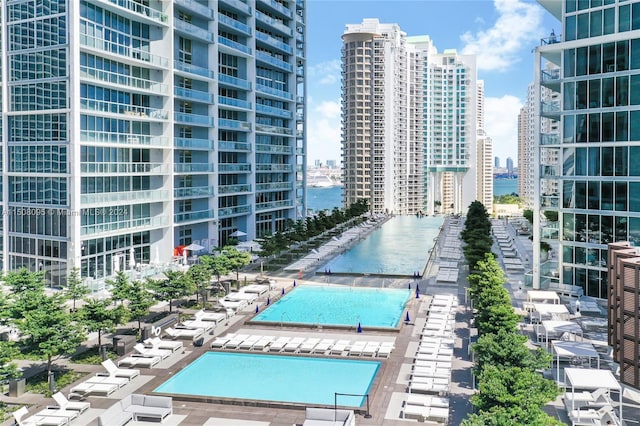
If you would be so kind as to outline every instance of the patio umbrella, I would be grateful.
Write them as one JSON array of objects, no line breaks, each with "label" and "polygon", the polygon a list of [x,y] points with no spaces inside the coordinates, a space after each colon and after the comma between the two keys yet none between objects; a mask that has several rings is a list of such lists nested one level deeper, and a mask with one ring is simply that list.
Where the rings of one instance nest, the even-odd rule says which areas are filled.
[{"label": "patio umbrella", "polygon": [[237,237],[242,237],[248,235],[244,232],[239,230],[237,230],[230,234],[230,237],[239,238]]},{"label": "patio umbrella", "polygon": [[416,283],[416,291],[419,291],[419,283]]},{"label": "patio umbrella", "polygon": [[416,299],[419,299],[420,295],[419,288],[416,288]]},{"label": "patio umbrella", "polygon": [[135,250],[132,246],[130,249],[130,260],[129,264],[130,268],[134,268],[136,266],[135,255]]},{"label": "patio umbrella", "polygon": [[285,290],[286,289],[282,288],[281,293],[283,296],[285,294]]},{"label": "patio umbrella", "polygon": [[411,283],[408,283],[408,289],[411,290]]},{"label": "patio umbrella", "polygon": [[196,243],[192,243],[186,247],[184,248],[190,251],[195,252],[205,249],[203,248],[206,248]]},{"label": "patio umbrella", "polygon": [[359,321],[357,329],[357,333],[362,333],[362,327],[360,322]]},{"label": "patio umbrella", "polygon": [[406,323],[410,322],[410,316],[408,310],[406,313],[405,322],[408,322]]},{"label": "patio umbrella", "polygon": [[294,279],[293,283],[293,287],[297,286],[296,285],[296,281]]},{"label": "patio umbrella", "polygon": [[268,297],[267,300],[266,305],[270,305],[270,297]]},{"label": "patio umbrella", "polygon": [[259,307],[256,303],[255,313],[257,314],[259,311]]}]

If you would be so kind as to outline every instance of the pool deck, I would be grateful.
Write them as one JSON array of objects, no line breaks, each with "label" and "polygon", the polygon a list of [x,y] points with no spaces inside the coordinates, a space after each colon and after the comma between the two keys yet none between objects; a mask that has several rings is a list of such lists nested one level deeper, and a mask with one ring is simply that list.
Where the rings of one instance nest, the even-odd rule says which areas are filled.
[{"label": "pool deck", "polygon": [[[219,324],[212,334],[205,334],[205,343],[201,348],[186,343],[184,351],[175,353],[152,369],[142,369],[140,376],[108,397],[88,397],[92,407],[70,424],[74,426],[98,424],[97,417],[121,398],[131,393],[150,393],[169,377],[179,371],[209,349],[211,340],[215,337],[230,332],[311,337],[357,340],[395,341],[395,348],[388,359],[374,358],[383,362],[370,391],[370,418],[363,417],[364,409],[356,418],[357,425],[394,426],[406,425],[417,420],[402,419],[402,405],[407,391],[408,377],[419,336],[419,330],[426,319],[428,302],[433,294],[452,294],[458,296],[459,304],[455,310],[454,350],[451,379],[449,424],[458,425],[471,409],[469,398],[473,392],[471,381],[471,363],[468,350],[470,312],[464,305],[466,274],[460,274],[457,284],[434,286],[437,265],[427,268],[428,273],[420,282],[420,298],[411,298],[406,306],[412,322],[403,324],[396,333],[383,333],[365,330],[361,333],[318,328],[266,327],[244,324],[255,313],[255,305],[250,305],[224,323]],[[174,398],[172,415],[164,421],[162,425],[201,426],[284,426],[301,425],[305,418],[304,408],[282,408],[276,404],[257,404],[251,401],[231,401],[224,403],[182,401]],[[416,281],[411,279],[383,279],[371,277],[317,277],[311,273],[300,278],[297,274],[284,273],[274,277],[278,289],[272,291],[272,297],[280,292],[282,287],[291,288],[294,278],[300,286],[309,283],[327,283],[407,288],[409,284],[415,285]],[[29,410],[32,414],[51,404],[53,400],[32,394],[26,394],[18,398],[3,397],[4,402],[33,404]],[[71,368],[92,373],[103,371],[101,366],[75,365]],[[158,424],[158,422],[130,422],[130,426]],[[367,357],[349,357],[349,359],[372,359]],[[61,390],[67,395],[71,385]],[[263,304],[266,299],[266,293],[258,303]],[[255,278],[250,274],[246,274],[249,280]]]}]

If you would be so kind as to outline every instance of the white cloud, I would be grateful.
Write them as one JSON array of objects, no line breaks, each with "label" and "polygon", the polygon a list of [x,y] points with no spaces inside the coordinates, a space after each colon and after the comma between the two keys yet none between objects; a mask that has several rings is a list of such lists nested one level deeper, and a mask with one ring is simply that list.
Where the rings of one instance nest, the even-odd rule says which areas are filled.
[{"label": "white cloud", "polygon": [[317,105],[313,105],[312,101],[309,102],[309,111],[307,119],[307,133],[308,163],[312,165],[315,160],[320,160],[323,164],[328,160],[332,160],[341,161],[340,153],[341,141],[341,109],[340,100],[335,101],[324,101]]},{"label": "white cloud", "polygon": [[511,95],[506,95],[500,98],[492,97],[485,97],[485,129],[488,136],[492,138],[494,156],[500,156],[503,162],[506,157],[511,157],[517,164],[517,157],[518,115],[523,104],[519,98]]},{"label": "white cloud", "polygon": [[332,85],[340,82],[341,76],[341,60],[337,59],[324,62],[308,67],[307,71],[309,78],[315,80],[315,84],[320,85]]},{"label": "white cloud", "polygon": [[506,71],[510,66],[518,61],[523,48],[529,49],[545,30],[541,29],[543,10],[538,5],[520,0],[494,0],[494,5],[498,16],[492,27],[475,33],[467,32],[461,36],[464,46],[462,50],[463,54],[477,54],[477,64],[479,70],[485,70]]}]

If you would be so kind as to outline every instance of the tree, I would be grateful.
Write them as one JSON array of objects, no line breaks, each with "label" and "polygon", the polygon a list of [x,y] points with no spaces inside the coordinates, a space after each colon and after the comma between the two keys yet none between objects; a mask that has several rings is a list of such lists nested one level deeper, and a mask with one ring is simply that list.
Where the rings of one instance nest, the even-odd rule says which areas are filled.
[{"label": "tree", "polygon": [[547,210],[543,212],[544,215],[549,222],[557,222],[558,220],[558,212],[553,210]]},{"label": "tree", "polygon": [[[497,333],[501,330],[509,332],[516,332],[517,326],[521,319],[514,311],[513,307],[509,304],[497,304],[493,306],[489,306],[483,313],[479,315],[477,320],[478,334],[482,335],[490,333]],[[509,296],[505,289],[504,292]]]},{"label": "tree", "polygon": [[73,301],[73,311],[76,311],[76,300],[82,299],[84,296],[88,295],[91,291],[82,281],[80,277],[80,271],[78,267],[73,267],[71,271],[67,278],[67,287],[65,293],[67,298]]},{"label": "tree", "polygon": [[207,289],[210,285],[210,281],[212,276],[212,273],[208,267],[204,264],[200,263],[201,264],[192,265],[187,272],[188,277],[194,285],[195,288],[196,302],[198,302],[198,296],[202,295],[203,307],[206,307],[206,297]]},{"label": "tree", "polygon": [[513,367],[527,368],[533,370],[545,368],[549,367],[551,360],[551,355],[542,348],[538,348],[533,353],[525,344],[528,340],[527,336],[516,333],[508,332],[504,329],[500,329],[496,334],[490,333],[485,334],[479,337],[476,343],[472,345],[472,349],[475,354],[476,365],[475,370],[478,376],[481,372],[483,367],[488,365],[501,366],[506,368]]},{"label": "tree", "polygon": [[142,318],[149,314],[150,308],[154,303],[153,297],[145,288],[141,281],[133,281],[129,294],[129,302],[127,307],[130,313],[131,318],[136,320],[138,324],[138,334],[141,335],[141,326]]},{"label": "tree", "polygon": [[53,361],[62,355],[71,355],[86,338],[81,325],[74,321],[64,306],[64,298],[59,294],[41,298],[39,308],[25,313],[24,320],[17,324],[25,339],[26,345],[32,349],[34,353],[45,358],[47,362],[47,373],[50,374]]},{"label": "tree", "polygon": [[200,259],[201,264],[203,264],[211,273],[217,277],[218,286],[220,284],[220,277],[226,275],[231,272],[230,266],[227,260],[226,256],[220,255],[214,256],[202,256]]},{"label": "tree", "polygon": [[99,300],[95,299],[86,299],[84,304],[79,312],[80,323],[85,327],[88,332],[98,332],[98,347],[102,346],[101,338],[104,333],[113,332],[117,326],[128,322],[128,313],[126,308],[121,304],[114,307],[110,299]]},{"label": "tree", "polygon": [[227,261],[227,265],[229,269],[236,272],[236,279],[239,287],[239,270],[243,267],[251,263],[251,257],[250,253],[246,252],[239,251],[234,247],[225,246],[221,252],[221,256],[225,256],[222,258],[223,262],[225,257]]},{"label": "tree", "polygon": [[564,423],[550,416],[540,409],[536,408],[531,408],[514,406],[512,407],[495,407],[489,411],[480,411],[479,413],[471,415],[460,424],[463,426],[529,426],[533,425],[540,426],[564,426]]},{"label": "tree", "polygon": [[531,224],[533,224],[533,217],[534,213],[532,209],[526,209],[524,210],[523,211],[523,215],[526,220]]},{"label": "tree", "polygon": [[131,284],[129,279],[125,272],[121,271],[117,271],[115,279],[110,279],[105,281],[111,288],[112,301],[115,303],[120,302],[121,304],[128,299],[130,288],[131,290]]},{"label": "tree", "polygon": [[43,290],[45,286],[43,273],[39,272],[32,272],[23,267],[15,271],[8,272],[4,278],[5,283],[10,287],[12,292],[17,294],[27,291],[38,291]]},{"label": "tree", "polygon": [[22,377],[22,372],[18,368],[16,363],[12,362],[19,354],[19,350],[14,346],[13,342],[5,341],[0,341],[0,382],[5,382],[12,379],[16,379]]},{"label": "tree", "polygon": [[191,294],[192,284],[185,272],[181,271],[165,271],[164,274],[166,278],[157,280],[151,279],[147,279],[147,286],[153,291],[153,295],[156,300],[169,302],[169,312],[172,312],[172,302],[188,294]]}]

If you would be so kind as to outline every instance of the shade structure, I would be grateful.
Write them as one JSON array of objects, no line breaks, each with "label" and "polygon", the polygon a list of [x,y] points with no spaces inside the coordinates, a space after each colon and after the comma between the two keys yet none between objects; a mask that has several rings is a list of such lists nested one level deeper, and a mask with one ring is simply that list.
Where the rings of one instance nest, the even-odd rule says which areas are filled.
[{"label": "shade structure", "polygon": [[239,230],[237,230],[230,234],[230,236],[235,238],[240,237],[242,237],[248,235],[244,232]]},{"label": "shade structure", "polygon": [[184,248],[190,251],[199,251],[204,249],[205,247],[202,246],[196,243],[192,243]]}]

